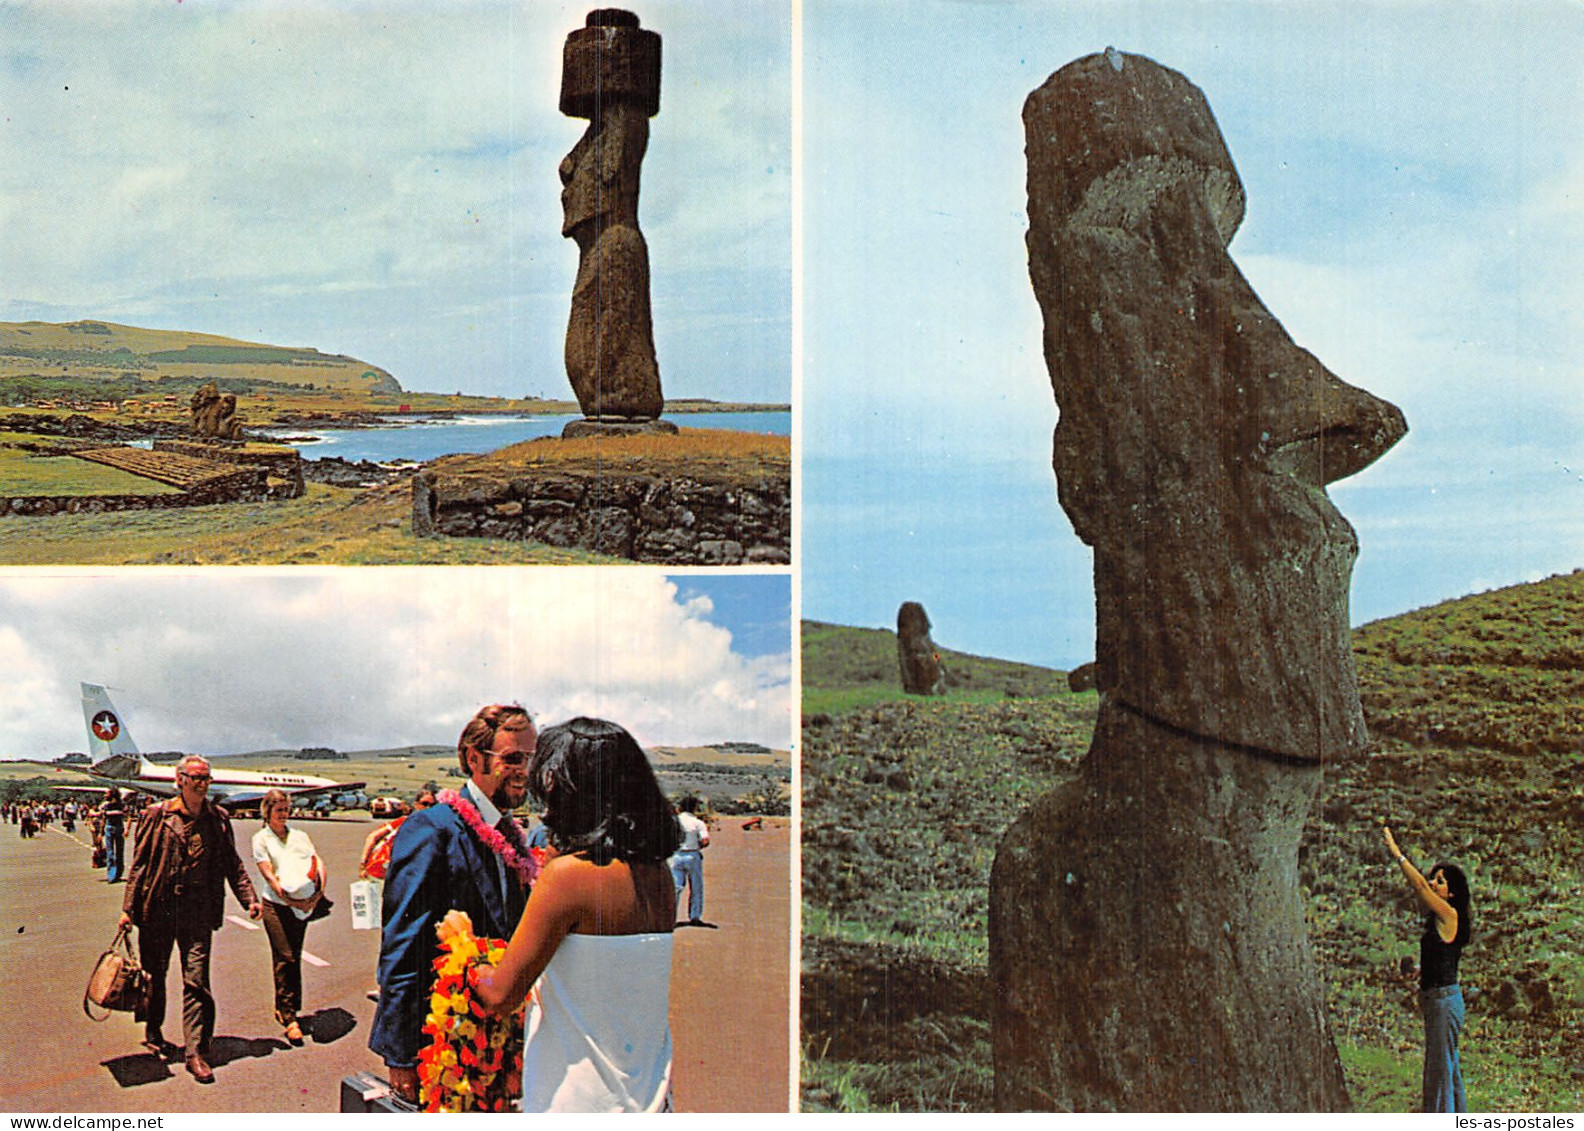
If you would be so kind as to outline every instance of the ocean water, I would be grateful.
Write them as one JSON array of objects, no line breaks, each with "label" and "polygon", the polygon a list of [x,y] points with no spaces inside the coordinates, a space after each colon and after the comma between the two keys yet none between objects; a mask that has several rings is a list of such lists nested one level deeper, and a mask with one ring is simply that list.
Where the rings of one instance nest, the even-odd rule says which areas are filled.
[{"label": "ocean water", "polygon": [[[337,457],[350,461],[430,460],[442,455],[487,452],[525,440],[560,434],[566,423],[576,417],[567,415],[490,416],[445,418],[391,418],[389,427],[354,429],[273,429],[268,434],[287,439],[308,459]],[[740,413],[681,414],[667,418],[683,428],[714,428],[789,436],[792,416],[788,412]]]}]

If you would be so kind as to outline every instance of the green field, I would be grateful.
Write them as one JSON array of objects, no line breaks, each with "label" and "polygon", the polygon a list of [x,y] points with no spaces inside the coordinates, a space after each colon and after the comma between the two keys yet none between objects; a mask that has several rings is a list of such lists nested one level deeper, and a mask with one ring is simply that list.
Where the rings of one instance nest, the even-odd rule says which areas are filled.
[{"label": "green field", "polygon": [[0,565],[75,564],[85,565],[416,564],[631,564],[592,552],[496,539],[470,538],[418,538],[411,534],[410,482],[404,478],[381,488],[354,490],[311,484],[302,498],[253,504],[232,504],[111,513],[0,517]]},{"label": "green field", "polygon": [[[1460,861],[1474,883],[1475,938],[1462,963],[1469,1013],[1461,1048],[1471,1111],[1579,1111],[1584,1104],[1584,583],[1578,573],[1480,595],[1365,626],[1355,634],[1362,698],[1374,740],[1368,757],[1329,774],[1306,829],[1300,867],[1328,1009],[1357,1110],[1416,1111],[1422,1041],[1413,980],[1401,964],[1417,954],[1418,915],[1380,845],[1380,823],[1389,820],[1415,858]],[[999,836],[1032,799],[1070,777],[1088,745],[1098,696],[1069,693],[1061,674],[947,652],[948,694],[935,700],[903,696],[897,688],[895,638],[890,632],[804,623],[802,1106],[807,1110],[992,1110],[986,920],[989,870]]]},{"label": "green field", "polygon": [[154,495],[180,493],[178,488],[120,470],[70,456],[36,454],[17,445],[36,442],[40,438],[0,431],[0,495],[35,496]]},{"label": "green field", "polygon": [[[684,749],[658,748],[649,752],[662,786],[674,800],[689,792],[706,799],[713,810],[784,815],[790,807],[785,783],[789,775],[789,752],[778,751],[761,758],[747,758],[710,747],[693,747]],[[455,750],[448,746],[424,745],[381,751],[347,752],[347,758],[297,758],[294,751],[261,752],[216,760],[222,768],[314,775],[341,782],[363,781],[366,797],[392,796],[412,800],[420,786],[431,781],[443,788],[457,788],[461,782]],[[31,783],[33,795],[46,796],[51,785],[101,786],[79,769],[19,761],[0,761],[0,791]],[[162,755],[158,760],[168,763],[171,759]]]}]

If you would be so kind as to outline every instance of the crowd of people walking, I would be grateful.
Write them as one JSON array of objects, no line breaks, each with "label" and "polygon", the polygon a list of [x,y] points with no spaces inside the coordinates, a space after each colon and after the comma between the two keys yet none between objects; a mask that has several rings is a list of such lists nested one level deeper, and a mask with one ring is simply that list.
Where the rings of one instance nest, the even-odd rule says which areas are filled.
[{"label": "crowd of people walking", "polygon": [[0,822],[17,826],[22,839],[31,839],[57,822],[64,833],[75,834],[80,823],[89,833],[92,851],[92,867],[105,870],[107,883],[119,883],[124,879],[124,833],[129,816],[135,817],[143,807],[144,799],[128,800],[118,788],[107,788],[97,803],[86,800],[47,801],[11,800],[0,802]]}]

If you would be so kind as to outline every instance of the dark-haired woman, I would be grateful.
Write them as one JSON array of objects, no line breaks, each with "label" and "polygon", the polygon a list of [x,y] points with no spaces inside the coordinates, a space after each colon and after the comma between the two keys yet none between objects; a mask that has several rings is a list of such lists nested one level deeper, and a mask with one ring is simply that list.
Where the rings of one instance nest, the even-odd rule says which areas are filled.
[{"label": "dark-haired woman", "polygon": [[1389,828],[1383,829],[1386,844],[1427,913],[1425,929],[1420,941],[1420,1000],[1426,1032],[1422,1111],[1427,1112],[1466,1112],[1466,1106],[1457,1045],[1465,1014],[1464,1001],[1458,981],[1458,966],[1461,955],[1471,936],[1472,916],[1468,881],[1460,868],[1450,863],[1437,864],[1427,879],[1400,850]]},{"label": "dark-haired woman", "polygon": [[474,987],[478,1000],[496,1014],[508,1014],[534,990],[525,1025],[523,1111],[669,1111],[672,1052],[668,1018],[675,893],[667,860],[681,841],[678,824],[640,746],[622,727],[600,720],[578,718],[543,731],[529,763],[529,791],[542,812],[553,854],[540,873],[499,967],[480,967]]}]

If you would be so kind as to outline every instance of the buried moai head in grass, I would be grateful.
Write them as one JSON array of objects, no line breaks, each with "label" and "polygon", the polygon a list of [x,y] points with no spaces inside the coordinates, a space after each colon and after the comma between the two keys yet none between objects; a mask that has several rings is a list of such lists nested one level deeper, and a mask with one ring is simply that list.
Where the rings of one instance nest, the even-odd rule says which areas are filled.
[{"label": "buried moai head in grass", "polygon": [[943,694],[945,686],[945,670],[937,647],[930,636],[931,624],[921,604],[909,600],[900,606],[897,619],[897,635],[901,684],[904,693],[933,696]]},{"label": "buried moai head in grass", "polygon": [[622,421],[658,418],[664,406],[653,340],[647,247],[637,222],[640,170],[649,135],[649,118],[659,110],[661,41],[656,33],[640,28],[637,15],[617,9],[599,9],[589,13],[586,26],[570,33],[565,43],[560,108],[566,115],[589,119],[587,130],[561,163],[563,234],[577,242],[580,256],[566,340],[565,358],[568,375],[581,409],[588,418]]},{"label": "buried moai head in grass", "polygon": [[1347,593],[1356,550],[1355,532],[1326,496],[1324,485],[1367,467],[1407,431],[1399,409],[1341,381],[1290,338],[1245,280],[1227,251],[1245,209],[1243,189],[1207,100],[1185,77],[1144,58],[1108,50],[1062,68],[1026,101],[1030,275],[1044,315],[1044,349],[1060,414],[1053,453],[1060,500],[1080,537],[1095,550],[1098,686],[1122,704],[1184,731],[1308,761],[1360,753],[1366,740],[1351,655]]}]

